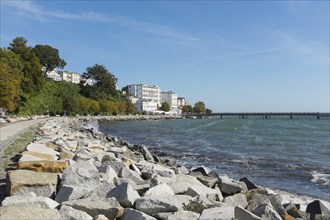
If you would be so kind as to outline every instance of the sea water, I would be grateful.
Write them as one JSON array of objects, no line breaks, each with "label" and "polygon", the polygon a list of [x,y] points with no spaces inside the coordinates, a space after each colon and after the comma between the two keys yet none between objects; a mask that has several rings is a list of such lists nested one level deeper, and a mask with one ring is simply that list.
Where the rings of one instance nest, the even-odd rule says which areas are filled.
[{"label": "sea water", "polygon": [[220,176],[238,180],[243,177],[247,177],[257,185],[266,187],[276,191],[288,192],[287,197],[293,201],[297,195],[301,197],[321,199],[330,202],[330,123],[329,118],[318,120],[309,118],[289,119],[229,119],[211,118],[207,119],[163,120],[153,121],[100,122],[99,128],[101,132],[123,138],[131,143],[148,145],[150,151],[161,157],[168,158],[175,158],[179,163],[188,167],[203,166],[210,170],[217,171]]}]

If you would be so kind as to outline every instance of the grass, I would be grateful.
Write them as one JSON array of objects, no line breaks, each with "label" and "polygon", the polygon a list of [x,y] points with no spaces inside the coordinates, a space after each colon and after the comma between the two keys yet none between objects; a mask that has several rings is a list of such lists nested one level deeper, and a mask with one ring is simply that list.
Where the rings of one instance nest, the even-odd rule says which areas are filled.
[{"label": "grass", "polygon": [[204,205],[203,202],[191,201],[187,204],[183,204],[183,209],[186,211],[190,211],[195,212],[200,214],[202,213],[204,209],[212,208],[216,206],[212,205]]},{"label": "grass", "polygon": [[39,124],[28,129],[28,131],[22,134],[13,142],[8,145],[3,147],[4,148],[1,153],[0,156],[0,178],[6,175],[6,170],[16,169],[16,164],[20,155],[21,152],[25,149],[28,144],[32,142],[34,137],[35,137],[39,127]]}]

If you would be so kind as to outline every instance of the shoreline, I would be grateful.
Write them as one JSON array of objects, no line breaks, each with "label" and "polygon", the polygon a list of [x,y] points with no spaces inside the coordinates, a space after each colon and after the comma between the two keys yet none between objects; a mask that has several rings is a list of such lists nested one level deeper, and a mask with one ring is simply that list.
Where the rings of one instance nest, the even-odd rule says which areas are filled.
[{"label": "shoreline", "polygon": [[[137,118],[132,116],[107,116],[91,117],[87,116],[71,118],[65,117],[51,118],[40,128],[37,136],[32,146],[28,146],[18,164],[21,169],[10,171],[7,177],[9,197],[4,200],[0,212],[0,217],[5,212],[1,210],[14,209],[21,206],[10,204],[11,198],[18,197],[20,201],[26,199],[31,191],[38,197],[48,198],[57,203],[55,207],[43,210],[62,217],[67,214],[66,210],[71,208],[80,213],[86,214],[95,219],[92,209],[84,207],[93,202],[99,205],[109,203],[109,199],[113,200],[111,207],[116,207],[116,214],[108,214],[110,207],[104,213],[108,219],[131,219],[127,216],[142,216],[138,219],[169,219],[184,215],[189,216],[189,219],[203,219],[219,216],[220,211],[227,217],[245,220],[247,215],[251,219],[266,219],[265,216],[276,216],[276,219],[292,219],[292,216],[309,220],[313,214],[319,217],[330,217],[328,209],[322,202],[314,201],[315,204],[321,207],[322,213],[317,213],[310,208],[308,213],[300,210],[292,203],[284,204],[280,195],[270,194],[267,189],[256,186],[246,178],[239,181],[222,179],[216,172],[208,172],[202,167],[192,170],[178,164],[171,158],[164,161],[151,153],[146,145],[135,145],[117,137],[102,134],[89,124],[96,120],[143,120],[178,119],[178,117],[168,116],[141,116]],[[32,187],[30,182],[28,187],[24,182],[29,175],[49,175],[51,170],[54,175],[53,186],[47,189],[50,194],[39,188],[44,185],[39,182]],[[45,160],[49,155],[53,155],[53,160]],[[202,206],[201,212],[196,212],[197,206]],[[14,178],[18,174],[24,177],[20,179]],[[159,204],[168,204],[168,206],[160,208]],[[124,199],[120,195],[126,194]],[[59,176],[55,173],[64,173]],[[308,207],[312,207],[309,203]]]}]

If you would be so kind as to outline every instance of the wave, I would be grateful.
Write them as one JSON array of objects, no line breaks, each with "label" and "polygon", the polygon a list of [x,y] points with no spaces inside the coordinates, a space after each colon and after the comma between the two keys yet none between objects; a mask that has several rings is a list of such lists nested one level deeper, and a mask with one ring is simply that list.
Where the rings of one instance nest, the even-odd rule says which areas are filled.
[{"label": "wave", "polygon": [[91,130],[94,132],[100,132],[99,129],[99,125],[98,120],[92,120],[94,121],[89,121],[85,124],[84,124],[83,128]]},{"label": "wave", "polygon": [[312,173],[311,172],[313,179],[312,177],[311,181],[317,184],[328,186],[330,186],[330,174],[326,174],[322,173],[319,172],[314,170]]}]

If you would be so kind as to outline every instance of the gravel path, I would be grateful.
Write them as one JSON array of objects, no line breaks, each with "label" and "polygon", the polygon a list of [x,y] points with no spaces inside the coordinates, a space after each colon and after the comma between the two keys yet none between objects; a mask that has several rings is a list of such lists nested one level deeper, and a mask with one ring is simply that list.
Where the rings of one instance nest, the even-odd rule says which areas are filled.
[{"label": "gravel path", "polygon": [[3,147],[9,144],[13,141],[21,134],[31,127],[38,124],[39,123],[44,122],[50,118],[45,118],[47,119],[39,119],[33,120],[23,121],[12,123],[10,123],[4,126],[0,127],[0,151],[1,151]]}]

